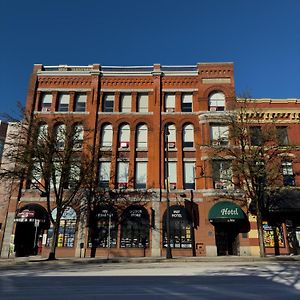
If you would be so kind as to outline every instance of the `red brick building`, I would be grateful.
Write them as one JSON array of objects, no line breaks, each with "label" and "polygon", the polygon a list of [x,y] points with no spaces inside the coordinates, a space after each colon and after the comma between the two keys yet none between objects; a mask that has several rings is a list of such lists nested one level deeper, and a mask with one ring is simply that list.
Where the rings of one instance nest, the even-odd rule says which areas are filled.
[{"label": "red brick building", "polygon": [[[108,214],[109,208],[104,208],[99,214],[99,227],[107,231],[109,215],[111,248],[110,255],[121,256],[165,256],[166,234],[166,197],[170,202],[171,245],[173,256],[258,255],[258,243],[255,219],[248,210],[227,198],[227,187],[222,180],[213,178],[208,151],[223,134],[217,118],[235,106],[235,92],[233,63],[204,63],[193,66],[163,66],[159,65],[136,67],[107,67],[98,65],[84,66],[63,66],[49,67],[35,64],[30,81],[26,108],[43,121],[48,126],[53,126],[53,120],[61,119],[60,127],[68,118],[83,126],[83,137],[85,128],[93,129],[93,136],[90,140],[91,146],[99,152],[99,185],[103,187],[152,190],[154,196],[143,205],[133,204],[123,210],[121,223],[113,220],[120,218],[114,211]],[[11,243],[19,256],[34,254],[33,246],[40,240],[43,255],[47,254],[51,231],[48,221],[43,223],[35,221],[46,219],[45,202],[41,196],[30,189],[24,188],[19,196],[12,192],[6,223],[5,236],[1,256],[6,257],[13,252]],[[71,208],[63,220],[57,251],[58,256],[90,256],[90,244],[87,230],[76,208]],[[258,105],[266,111],[264,117],[280,114],[281,122],[288,130],[289,139],[300,145],[300,99],[275,100],[262,99],[257,101]],[[106,256],[108,252],[106,234],[104,238],[100,238],[96,255]],[[287,228],[282,226],[284,243],[280,248],[281,254],[288,254]],[[299,163],[292,167],[295,186],[300,186]],[[291,219],[295,230],[300,224],[296,222],[299,212]],[[219,215],[222,208],[226,212],[224,218]],[[224,144],[229,141],[224,135]],[[192,215],[189,207],[194,207]],[[166,176],[169,182],[166,186]],[[217,223],[214,218],[220,218]]]}]

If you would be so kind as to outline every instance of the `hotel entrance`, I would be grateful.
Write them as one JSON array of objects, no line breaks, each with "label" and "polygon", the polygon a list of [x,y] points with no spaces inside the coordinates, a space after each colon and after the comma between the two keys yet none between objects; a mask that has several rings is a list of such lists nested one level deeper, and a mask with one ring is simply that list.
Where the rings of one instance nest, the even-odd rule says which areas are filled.
[{"label": "hotel entrance", "polygon": [[217,256],[240,255],[239,234],[240,232],[244,232],[245,226],[248,222],[248,221],[242,209],[236,204],[232,202],[228,201],[221,201],[212,206],[209,212],[208,217],[210,222],[214,225],[215,229],[215,239],[217,250]]}]

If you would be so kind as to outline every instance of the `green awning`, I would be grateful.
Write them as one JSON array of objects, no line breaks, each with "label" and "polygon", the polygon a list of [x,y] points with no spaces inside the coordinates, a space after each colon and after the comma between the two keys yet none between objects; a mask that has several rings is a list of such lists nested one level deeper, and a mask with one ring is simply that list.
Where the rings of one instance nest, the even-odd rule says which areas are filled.
[{"label": "green awning", "polygon": [[236,222],[240,220],[244,220],[245,219],[245,215],[243,211],[240,207],[240,206],[232,202],[228,201],[223,201],[216,203],[210,210],[208,216],[209,221],[213,223],[214,222]]}]

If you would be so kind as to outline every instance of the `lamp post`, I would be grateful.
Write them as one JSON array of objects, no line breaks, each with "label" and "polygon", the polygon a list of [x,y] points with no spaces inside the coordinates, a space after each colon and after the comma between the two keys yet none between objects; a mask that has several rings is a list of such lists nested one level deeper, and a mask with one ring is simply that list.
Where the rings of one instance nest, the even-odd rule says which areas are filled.
[{"label": "lamp post", "polygon": [[172,257],[172,255],[170,243],[170,208],[169,189],[169,169],[168,162],[169,164],[168,155],[168,140],[169,132],[167,124],[165,127],[164,134],[165,154],[165,176],[166,194],[166,198],[167,210],[166,219],[167,239],[166,255],[166,259],[171,259]]}]

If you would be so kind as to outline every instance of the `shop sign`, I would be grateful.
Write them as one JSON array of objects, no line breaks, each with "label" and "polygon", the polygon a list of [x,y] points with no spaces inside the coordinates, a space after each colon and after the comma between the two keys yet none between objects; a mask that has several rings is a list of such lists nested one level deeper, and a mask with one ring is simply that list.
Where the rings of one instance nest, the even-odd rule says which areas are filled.
[{"label": "shop sign", "polygon": [[17,217],[24,218],[34,217],[35,215],[35,211],[29,210],[30,209],[27,209],[23,210],[17,214]]}]

